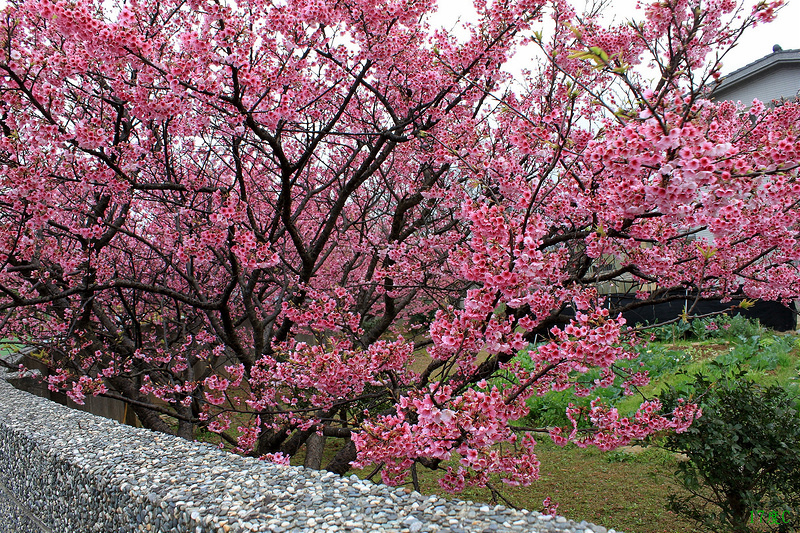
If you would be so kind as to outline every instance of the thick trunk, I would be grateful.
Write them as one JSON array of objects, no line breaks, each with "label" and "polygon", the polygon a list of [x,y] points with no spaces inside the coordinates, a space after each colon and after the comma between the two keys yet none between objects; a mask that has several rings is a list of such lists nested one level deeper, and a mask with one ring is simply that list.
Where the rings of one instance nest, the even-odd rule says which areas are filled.
[{"label": "thick trunk", "polygon": [[732,519],[733,531],[736,533],[747,533],[751,530],[748,526],[748,521],[750,517],[750,511],[745,504],[738,492],[731,492],[726,495],[730,509],[732,513]]},{"label": "thick trunk", "polygon": [[322,457],[324,449],[326,438],[324,435],[319,435],[316,433],[312,433],[306,441],[306,454],[304,462],[304,467],[319,470],[321,467]]},{"label": "thick trunk", "polygon": [[352,440],[348,440],[325,468],[325,470],[341,475],[343,475],[350,470],[350,463],[356,459],[357,451],[355,444]]},{"label": "thick trunk", "polygon": [[[188,440],[194,440],[194,423],[184,420],[178,419],[178,429],[177,434],[178,436]],[[192,418],[192,409],[189,407],[182,407],[178,409],[178,413],[182,416],[188,418]]]},{"label": "thick trunk", "polygon": [[[144,428],[168,434],[175,434],[175,431],[161,418],[157,412],[137,404],[129,404]],[[107,382],[123,396],[135,401],[145,403],[149,400],[147,397],[140,393],[133,381],[129,379],[120,377],[107,378]]]},{"label": "thick trunk", "polygon": [[137,416],[143,427],[166,434],[175,434],[175,431],[165,422],[161,418],[157,412],[141,407],[142,406],[131,405],[131,407]]},{"label": "thick trunk", "polygon": [[264,431],[259,435],[254,455],[259,456],[269,453],[273,453],[277,451],[281,451],[281,446],[287,438],[287,433],[285,428],[282,428],[276,431]]},{"label": "thick trunk", "polygon": [[294,456],[300,448],[307,440],[309,436],[315,433],[315,429],[307,430],[302,431],[298,430],[293,433],[291,437],[284,442],[280,448],[280,452],[288,456]]}]

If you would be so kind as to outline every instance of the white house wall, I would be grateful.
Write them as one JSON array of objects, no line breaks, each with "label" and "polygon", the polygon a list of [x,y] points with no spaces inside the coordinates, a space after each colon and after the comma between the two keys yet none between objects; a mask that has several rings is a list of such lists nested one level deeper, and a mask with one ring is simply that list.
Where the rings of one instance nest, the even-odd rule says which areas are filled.
[{"label": "white house wall", "polygon": [[721,89],[714,94],[714,99],[718,101],[728,100],[736,102],[740,101],[748,107],[756,98],[765,103],[783,98],[787,99],[796,98],[800,85],[800,65],[795,64],[776,67],[753,77],[748,78],[739,83]]}]

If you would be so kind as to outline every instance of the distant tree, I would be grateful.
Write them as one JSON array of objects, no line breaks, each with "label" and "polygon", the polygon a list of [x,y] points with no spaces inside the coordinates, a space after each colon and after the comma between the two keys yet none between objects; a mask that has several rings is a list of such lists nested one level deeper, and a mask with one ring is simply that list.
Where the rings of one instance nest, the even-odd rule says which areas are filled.
[{"label": "distant tree", "polygon": [[[443,470],[442,461],[459,454],[461,463],[441,480],[449,490],[487,482],[494,472],[513,484],[532,482],[539,472],[532,428],[519,427],[531,395],[569,388],[584,396],[622,376],[628,389],[647,382],[646,375],[625,373],[616,363],[636,356],[627,343],[636,335],[602,294],[617,283],[637,286],[637,300],[627,308],[687,297],[699,300],[733,295],[787,301],[798,293],[798,105],[742,108],[705,99],[705,88],[721,69],[721,59],[748,26],[771,19],[779,2],[761,2],[749,11],[733,2],[666,1],[644,6],[643,21],[605,27],[596,13],[579,14],[563,1],[501,0],[479,6],[465,42],[428,26],[433,0],[290,0],[286,1],[144,0],[117,3],[82,0],[10,0],[3,9],[0,31],[0,312],[1,335],[48,348],[51,386],[80,402],[88,393],[122,399],[153,430],[175,432],[161,415],[178,420],[177,434],[190,438],[200,425],[247,453],[279,460],[295,454],[313,433],[346,439],[327,469],[345,473],[353,460],[383,464],[383,479],[399,483],[417,464]],[[657,401],[647,401],[631,419],[596,401],[590,410],[570,409],[571,427],[550,429],[553,439],[609,449],[663,428],[686,429],[697,408],[685,403],[663,418]],[[523,43],[542,48],[544,60],[515,86],[501,67]],[[715,241],[694,240],[707,227]],[[600,380],[581,379],[599,368]],[[536,339],[547,341],[518,355]]]}]

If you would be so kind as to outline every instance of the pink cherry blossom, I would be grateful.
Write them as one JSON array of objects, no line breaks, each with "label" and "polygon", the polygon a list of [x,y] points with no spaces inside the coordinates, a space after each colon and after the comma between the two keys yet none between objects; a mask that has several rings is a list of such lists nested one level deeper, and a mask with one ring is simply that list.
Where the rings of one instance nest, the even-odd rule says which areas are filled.
[{"label": "pink cherry blossom", "polygon": [[[330,470],[382,463],[385,482],[404,483],[418,465],[439,470],[441,485],[450,491],[487,483],[494,474],[510,485],[533,483],[539,473],[534,434],[549,434],[554,441],[610,449],[661,431],[685,431],[701,411],[687,402],[668,414],[652,399],[628,414],[595,399],[588,408],[569,407],[567,427],[527,428],[528,399],[557,390],[588,398],[614,384],[632,394],[650,379],[636,364],[636,336],[613,292],[636,295],[628,309],[679,299],[758,298],[788,303],[799,296],[800,105],[709,101],[708,88],[723,68],[719,60],[748,27],[773,19],[781,1],[742,6],[731,0],[697,0],[643,4],[636,24],[613,24],[560,0],[477,2],[478,14],[462,40],[432,26],[433,0],[178,1],[10,0],[3,8],[0,69],[0,334],[40,349],[50,368],[47,385],[81,403],[90,394],[124,399],[146,427],[193,438],[197,428],[209,429],[243,453],[285,463],[314,433],[345,439]],[[541,47],[543,60],[514,81],[504,67],[523,46]]]}]

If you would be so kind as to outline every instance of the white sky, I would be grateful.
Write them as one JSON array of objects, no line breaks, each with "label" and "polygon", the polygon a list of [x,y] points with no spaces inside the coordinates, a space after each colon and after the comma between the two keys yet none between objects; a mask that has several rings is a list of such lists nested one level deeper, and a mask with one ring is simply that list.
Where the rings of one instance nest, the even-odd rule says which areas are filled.
[{"label": "white sky", "polygon": [[[726,74],[762,57],[770,53],[774,44],[780,44],[784,50],[800,47],[800,0],[789,0],[779,13],[777,18],[773,23],[759,26],[745,33],[737,46],[726,56],[722,73]],[[452,29],[460,17],[462,21],[474,20],[475,12],[471,0],[438,0],[439,12],[432,18],[432,23],[447,29]],[[611,0],[610,7],[619,21],[631,18],[643,18],[643,12],[635,9],[636,0]],[[513,72],[517,66],[513,64],[509,70]],[[525,62],[520,61],[520,68]]]}]

